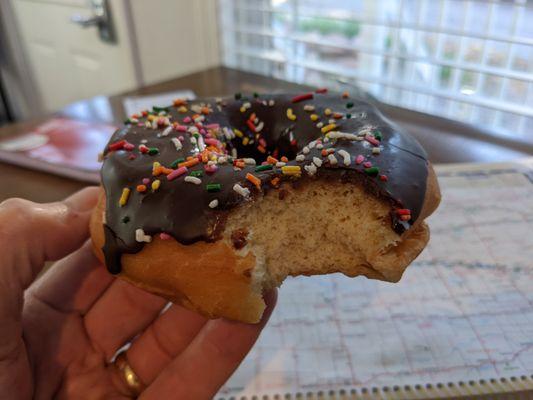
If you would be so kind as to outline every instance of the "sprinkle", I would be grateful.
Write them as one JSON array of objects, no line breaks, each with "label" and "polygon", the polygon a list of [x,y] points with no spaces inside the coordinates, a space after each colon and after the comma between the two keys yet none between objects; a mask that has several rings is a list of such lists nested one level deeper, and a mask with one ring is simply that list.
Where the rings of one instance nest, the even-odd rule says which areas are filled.
[{"label": "sprinkle", "polygon": [[302,101],[307,100],[313,99],[313,93],[307,93],[305,94],[299,95],[292,98],[292,103],[297,103]]},{"label": "sprinkle", "polygon": [[346,113],[345,115],[346,119],[349,119],[353,116],[349,113]]},{"label": "sprinkle", "polygon": [[209,204],[210,209],[211,208],[215,208],[217,207],[219,203],[217,199],[212,200]]},{"label": "sprinkle", "polygon": [[129,216],[125,216],[122,218],[122,222],[124,223],[128,223],[130,221],[130,217]]},{"label": "sprinkle", "polygon": [[271,156],[268,156],[266,161],[270,164],[275,164],[279,161],[277,159]]},{"label": "sprinkle", "polygon": [[243,137],[243,133],[239,130],[238,129],[234,129],[235,136],[242,138]]},{"label": "sprinkle", "polygon": [[121,207],[125,205],[127,203],[131,190],[128,188],[124,188],[122,192],[121,196],[119,200],[119,204]]},{"label": "sprinkle", "polygon": [[328,134],[328,137],[331,139],[340,139],[357,140],[357,135],[349,133],[337,131],[333,131]]},{"label": "sprinkle", "polygon": [[332,154],[329,154],[328,157],[328,159],[331,165],[336,165],[338,161],[337,161],[336,157]]},{"label": "sprinkle", "polygon": [[317,128],[322,128],[324,125],[324,123],[322,122],[318,122],[316,125]]},{"label": "sprinkle", "polygon": [[296,161],[299,162],[303,162],[305,160],[305,156],[304,154],[300,154],[296,156]]},{"label": "sprinkle", "polygon": [[138,192],[142,193],[146,192],[147,188],[146,185],[142,184],[141,185],[137,185],[136,189],[137,191]]},{"label": "sprinkle", "polygon": [[326,108],[324,111],[324,113],[327,117],[328,116],[332,114],[332,110],[330,108]]},{"label": "sprinkle", "polygon": [[282,156],[280,160],[283,162],[285,162],[285,163],[289,161],[287,157],[286,156]]},{"label": "sprinkle", "polygon": [[318,88],[320,89],[316,89],[315,92],[316,93],[321,93],[319,94],[327,93],[328,89],[326,88]]},{"label": "sprinkle", "polygon": [[264,164],[266,165],[261,165],[256,167],[255,170],[255,172],[260,172],[274,169],[272,164]]},{"label": "sprinkle", "polygon": [[368,142],[375,146],[379,146],[380,144],[380,142],[374,137],[369,135],[365,135],[364,139]]},{"label": "sprinkle", "polygon": [[385,182],[388,181],[388,177],[385,175],[380,175],[379,178],[380,180]]},{"label": "sprinkle", "polygon": [[314,141],[312,141],[308,144],[308,148],[311,149],[315,147],[317,142],[315,139]]},{"label": "sprinkle", "polygon": [[410,215],[411,213],[412,212],[408,209],[396,209],[395,212],[399,215]]},{"label": "sprinkle", "polygon": [[368,168],[372,167],[372,163],[369,161],[363,163],[363,167]]},{"label": "sprinkle", "polygon": [[338,150],[338,154],[342,157],[343,157],[343,162],[345,166],[349,166],[351,161],[351,159],[350,155],[346,150],[342,149],[340,150]]},{"label": "sprinkle", "polygon": [[185,182],[192,183],[198,185],[200,185],[202,182],[200,178],[192,176],[186,176],[184,179]]},{"label": "sprinkle", "polygon": [[188,116],[183,119],[183,123],[188,124],[192,121],[191,117],[189,116]]},{"label": "sprinkle", "polygon": [[409,221],[411,219],[411,215],[403,215],[399,217],[401,218],[400,219],[403,221]]},{"label": "sprinkle", "polygon": [[371,167],[369,168],[365,168],[365,173],[370,176],[377,176],[379,173],[379,168],[375,167]]},{"label": "sprinkle", "polygon": [[250,165],[256,165],[256,160],[252,158],[243,158],[242,161],[244,161],[245,164]]},{"label": "sprinkle", "polygon": [[126,142],[128,143],[125,143],[123,147],[124,149],[125,150],[130,151],[134,149],[135,147],[132,143]]},{"label": "sprinkle", "polygon": [[306,111],[311,112],[315,110],[315,106],[314,106],[310,104],[305,104],[303,108],[305,112]]},{"label": "sprinkle", "polygon": [[195,171],[190,171],[189,175],[195,177],[199,177],[203,176],[203,171],[201,170],[193,170]]},{"label": "sprinkle", "polygon": [[173,106],[178,107],[187,104],[187,100],[182,98],[178,98],[173,101]]},{"label": "sprinkle", "polygon": [[179,168],[186,167],[191,167],[198,164],[199,162],[198,158],[192,158],[188,160],[180,163],[178,165]]},{"label": "sprinkle", "polygon": [[172,236],[164,232],[163,232],[159,234],[160,239],[163,240],[169,240],[173,237]]},{"label": "sprinkle", "polygon": [[317,157],[313,157],[313,162],[317,167],[321,167],[322,165],[322,160]]},{"label": "sprinkle", "polygon": [[285,175],[300,176],[301,174],[301,167],[299,166],[282,166],[282,173]]},{"label": "sprinkle", "polygon": [[247,173],[246,175],[246,179],[256,186],[259,190],[261,187],[261,180],[257,177],[254,175],[250,173]]},{"label": "sprinkle", "polygon": [[354,104],[353,102],[349,102],[346,104],[346,108],[351,108],[355,105]]},{"label": "sprinkle", "polygon": [[121,140],[112,144],[108,146],[109,151],[116,151],[122,149],[126,143],[126,141],[125,140]]},{"label": "sprinkle", "polygon": [[377,155],[379,155],[381,151],[379,147],[375,147],[373,148],[372,149],[372,154]]},{"label": "sprinkle", "polygon": [[322,149],[323,148],[323,144],[320,142],[319,141],[316,145],[317,150],[318,149]]},{"label": "sprinkle", "polygon": [[296,115],[293,114],[293,110],[290,108],[288,108],[286,112],[287,118],[293,121],[296,120]]},{"label": "sprinkle", "polygon": [[235,100],[240,100],[242,98],[242,94],[238,92],[234,95]]},{"label": "sprinkle", "polygon": [[258,147],[257,145],[257,150],[262,153],[264,153],[262,154],[266,153],[266,148],[264,146],[260,145]]},{"label": "sprinkle", "polygon": [[304,146],[302,150],[303,155],[304,154],[308,154],[310,152],[310,148],[308,146]]},{"label": "sprinkle", "polygon": [[243,113],[250,108],[251,108],[251,103],[249,102],[245,102],[240,108],[240,112]]},{"label": "sprinkle", "polygon": [[249,138],[248,137],[244,137],[242,140],[242,144],[245,146],[248,145],[249,141]]},{"label": "sprinkle", "polygon": [[280,168],[286,165],[286,163],[284,162],[279,162],[279,161],[274,165],[279,168]]},{"label": "sprinkle", "polygon": [[311,113],[310,118],[313,121],[317,121],[319,118],[320,117],[316,114],[312,114]]},{"label": "sprinkle", "polygon": [[215,192],[219,192],[221,189],[221,184],[217,183],[211,183],[206,185],[206,189],[207,191],[212,193]]},{"label": "sprinkle", "polygon": [[309,173],[307,174],[311,176],[314,175],[317,171],[317,169],[315,165],[313,164],[308,165],[304,166],[304,169]]},{"label": "sprinkle", "polygon": [[169,165],[174,169],[177,168],[179,163],[181,163],[186,160],[183,158],[179,158],[175,160]]},{"label": "sprinkle", "polygon": [[275,101],[272,99],[268,101],[268,105],[270,106],[274,106],[275,105]]},{"label": "sprinkle", "polygon": [[[184,174],[188,171],[187,166],[181,166],[181,164],[179,164],[179,168],[174,170],[169,174],[167,176],[167,180],[171,181],[180,176]],[[198,161],[197,159],[194,160]]]},{"label": "sprinkle", "polygon": [[376,130],[376,131],[373,132],[374,137],[378,140],[380,141],[382,140],[382,136],[381,132]]},{"label": "sprinkle", "polygon": [[246,198],[249,197],[250,193],[250,190],[247,188],[243,187],[237,183],[233,186],[233,190],[242,196]]},{"label": "sprinkle", "polygon": [[345,91],[342,93],[342,98],[348,98],[349,96],[349,92]]},{"label": "sprinkle", "polygon": [[144,242],[148,243],[151,242],[152,238],[150,235],[146,235],[144,231],[145,230],[138,228],[135,232],[135,238],[137,242]]},{"label": "sprinkle", "polygon": [[324,126],[321,128],[321,132],[325,134],[326,133],[333,130],[334,129],[338,127],[334,124],[327,124],[329,125]]},{"label": "sprinkle", "polygon": [[159,153],[159,150],[157,148],[153,147],[148,149],[148,154],[151,155],[155,155]]},{"label": "sprinkle", "polygon": [[181,106],[176,110],[181,113],[186,113],[188,111],[187,107],[183,106]]},{"label": "sprinkle", "polygon": [[181,150],[182,148],[182,144],[180,140],[174,137],[175,138],[171,138],[171,141],[174,145],[177,151]]},{"label": "sprinkle", "polygon": [[358,155],[356,158],[356,164],[358,164],[358,165],[362,163],[364,160],[364,156],[362,155]]},{"label": "sprinkle", "polygon": [[261,120],[257,126],[256,125],[255,131],[257,132],[261,132],[264,127],[264,122],[262,121]]},{"label": "sprinkle", "polygon": [[157,179],[153,181],[151,185],[151,188],[153,192],[157,191],[159,189],[161,182],[159,179]]}]

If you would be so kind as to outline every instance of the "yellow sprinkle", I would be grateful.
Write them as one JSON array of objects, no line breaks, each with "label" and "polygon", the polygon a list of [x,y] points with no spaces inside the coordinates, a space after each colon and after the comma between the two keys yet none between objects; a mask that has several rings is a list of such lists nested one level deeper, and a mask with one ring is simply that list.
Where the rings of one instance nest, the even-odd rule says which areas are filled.
[{"label": "yellow sprinkle", "polygon": [[249,141],[249,138],[248,137],[244,137],[242,141],[243,146],[244,145],[247,145]]},{"label": "yellow sprinkle", "polygon": [[324,112],[326,116],[328,116],[332,114],[332,110],[328,108],[326,108]]},{"label": "yellow sprinkle", "polygon": [[150,121],[152,121],[156,119],[158,117],[152,114],[151,114],[147,116],[147,120]]},{"label": "yellow sprinkle", "polygon": [[284,166],[280,169],[282,169],[282,173],[285,175],[301,175],[301,170],[300,166]]},{"label": "yellow sprinkle", "polygon": [[159,189],[161,183],[160,180],[157,179],[152,182],[151,187],[152,191],[154,192]]},{"label": "yellow sprinkle", "polygon": [[181,113],[185,113],[189,110],[184,106],[181,106],[176,110],[179,110],[177,111]]},{"label": "yellow sprinkle", "polygon": [[296,120],[296,115],[293,114],[293,110],[290,108],[288,108],[287,111],[287,117],[291,120],[293,121]]},{"label": "yellow sprinkle", "polygon": [[152,174],[157,176],[158,175],[161,173],[161,164],[158,162],[156,161],[153,163]]},{"label": "yellow sprinkle", "polygon": [[238,129],[234,129],[234,132],[237,137],[243,137],[243,133],[239,130]]},{"label": "yellow sprinkle", "polygon": [[125,205],[127,203],[130,193],[130,189],[128,188],[124,188],[122,192],[121,196],[119,200],[119,204],[121,207]]},{"label": "yellow sprinkle", "polygon": [[337,126],[334,124],[329,124],[321,128],[321,132],[324,133],[326,133],[336,128]]},{"label": "yellow sprinkle", "polygon": [[314,121],[318,120],[319,116],[316,114],[311,114],[310,117],[311,120]]},{"label": "yellow sprinkle", "polygon": [[243,106],[240,107],[240,112],[243,113],[246,111],[246,108]]}]

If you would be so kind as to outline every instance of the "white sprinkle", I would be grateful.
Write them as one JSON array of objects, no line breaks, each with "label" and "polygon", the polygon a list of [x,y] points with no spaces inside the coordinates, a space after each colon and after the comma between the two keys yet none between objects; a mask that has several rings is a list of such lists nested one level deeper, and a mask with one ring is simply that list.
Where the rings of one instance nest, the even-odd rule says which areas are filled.
[{"label": "white sprinkle", "polygon": [[250,190],[247,188],[243,187],[237,183],[233,186],[233,190],[242,196],[246,198],[250,195]]},{"label": "white sprinkle", "polygon": [[222,164],[227,162],[227,158],[228,157],[222,156],[217,158],[217,162],[218,164]]},{"label": "white sprinkle", "polygon": [[203,122],[205,120],[205,116],[204,115],[199,115],[201,116],[197,116],[195,119],[194,117],[194,122],[196,123]]},{"label": "white sprinkle", "polygon": [[145,230],[138,228],[135,232],[135,238],[137,242],[144,242],[148,243],[151,242],[152,238],[150,235],[146,235],[144,231]]},{"label": "white sprinkle", "polygon": [[157,119],[154,119],[151,124],[151,128],[153,129],[157,129],[158,125]]},{"label": "white sprinkle", "polygon": [[192,134],[199,133],[199,131],[197,127],[195,126],[192,126],[188,127],[187,131]]},{"label": "white sprinkle", "polygon": [[170,126],[168,126],[161,134],[162,136],[166,136],[171,132],[173,128]]},{"label": "white sprinkle", "polygon": [[272,99],[268,101],[268,105],[270,106],[274,106],[275,105],[275,101]]},{"label": "white sprinkle", "polygon": [[166,115],[166,111],[162,110],[158,113],[158,116],[165,116]]},{"label": "white sprinkle", "polygon": [[195,136],[190,136],[190,140],[191,144],[195,145],[197,144],[197,140]]},{"label": "white sprinkle", "polygon": [[303,162],[305,160],[305,156],[304,154],[300,154],[296,156],[296,161],[299,162]]},{"label": "white sprinkle", "polygon": [[378,155],[379,153],[380,155],[380,149],[379,147],[376,147],[372,148],[372,154]]},{"label": "white sprinkle", "polygon": [[173,143],[175,147],[178,151],[182,149],[182,145],[181,141],[177,138],[173,137],[175,138],[171,138],[171,142]]},{"label": "white sprinkle", "polygon": [[195,104],[190,107],[190,108],[193,112],[198,114],[201,113],[202,109],[202,106],[198,104]]},{"label": "white sprinkle", "polygon": [[318,149],[322,149],[323,148],[323,144],[319,142],[318,144],[317,142],[316,148]]},{"label": "white sprinkle", "polygon": [[328,123],[331,124],[335,124],[336,120],[334,119],[329,119]]},{"label": "white sprinkle", "polygon": [[184,179],[185,182],[193,183],[194,184],[199,185],[203,182],[198,177],[190,176],[186,176]]},{"label": "white sprinkle", "polygon": [[232,156],[233,158],[237,158],[237,151],[234,147],[231,151]]},{"label": "white sprinkle", "polygon": [[206,148],[205,143],[203,137],[204,136],[199,136],[198,139],[198,147],[201,153],[203,150],[204,152],[205,146]]},{"label": "white sprinkle", "polygon": [[256,132],[261,132],[264,127],[264,123],[262,120],[256,127]]},{"label": "white sprinkle", "polygon": [[246,110],[250,108],[251,107],[251,103],[250,102],[246,102],[242,104],[242,108]]},{"label": "white sprinkle", "polygon": [[[303,154],[308,154],[310,152],[310,148],[308,146],[304,146],[302,150]],[[313,141],[312,143],[314,143]],[[313,145],[314,147],[314,144]]]},{"label": "white sprinkle", "polygon": [[333,131],[331,132],[330,132],[326,135],[331,139],[340,139],[340,138],[344,139],[353,140],[357,140],[358,136],[354,134],[343,132],[337,131]]},{"label": "white sprinkle", "polygon": [[219,112],[223,110],[222,109],[220,105],[217,105],[217,108]]},{"label": "white sprinkle", "polygon": [[274,165],[279,168],[280,168],[286,165],[286,163],[284,162],[278,162]]},{"label": "white sprinkle", "polygon": [[256,165],[256,160],[252,158],[244,158],[242,159],[245,164],[250,165]]},{"label": "white sprinkle", "polygon": [[137,123],[140,121],[136,118],[130,118],[130,122],[133,123]]},{"label": "white sprinkle", "polygon": [[338,153],[342,158],[343,156],[343,162],[345,166],[349,166],[351,162],[351,158],[349,153],[345,150],[343,149],[339,150],[338,149]]},{"label": "white sprinkle", "polygon": [[147,139],[144,139],[140,140],[140,143],[145,144],[147,143]]},{"label": "white sprinkle", "polygon": [[309,149],[311,149],[315,147],[317,142],[316,141],[316,140],[313,141],[308,144]]},{"label": "white sprinkle", "polygon": [[311,112],[315,110],[315,106],[308,104],[306,104],[303,109],[306,111]]},{"label": "white sprinkle", "polygon": [[218,104],[222,102],[222,98],[218,97],[216,99],[215,97],[215,102]]},{"label": "white sprinkle", "polygon": [[210,160],[207,162],[207,166],[211,166],[216,165],[216,162],[212,160]]},{"label": "white sprinkle", "polygon": [[322,128],[324,126],[323,122],[318,122],[316,125],[317,128]]},{"label": "white sprinkle", "polygon": [[337,161],[336,157],[332,154],[329,154],[328,157],[328,159],[331,165],[336,165],[338,161]]},{"label": "white sprinkle", "polygon": [[322,163],[322,160],[321,159],[317,157],[313,157],[313,162],[317,167],[321,167]]},{"label": "white sprinkle", "polygon": [[308,173],[311,176],[315,174],[317,170],[316,166],[313,164],[308,165],[304,166],[304,168]]},{"label": "white sprinkle", "polygon": [[217,207],[219,203],[217,199],[212,200],[209,204],[210,209],[211,208],[215,208]]}]

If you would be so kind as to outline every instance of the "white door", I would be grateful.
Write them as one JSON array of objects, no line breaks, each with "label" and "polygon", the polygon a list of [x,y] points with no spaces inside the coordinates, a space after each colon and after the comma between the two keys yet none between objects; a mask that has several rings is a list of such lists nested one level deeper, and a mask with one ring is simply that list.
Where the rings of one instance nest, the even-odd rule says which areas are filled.
[{"label": "white door", "polygon": [[45,111],[55,111],[74,101],[98,95],[114,94],[135,87],[137,83],[128,31],[124,0],[109,0],[112,21],[117,40],[113,43],[100,39],[98,27],[94,26],[84,28],[72,21],[72,16],[91,17],[95,13],[90,0],[11,0],[20,35],[39,95]]}]

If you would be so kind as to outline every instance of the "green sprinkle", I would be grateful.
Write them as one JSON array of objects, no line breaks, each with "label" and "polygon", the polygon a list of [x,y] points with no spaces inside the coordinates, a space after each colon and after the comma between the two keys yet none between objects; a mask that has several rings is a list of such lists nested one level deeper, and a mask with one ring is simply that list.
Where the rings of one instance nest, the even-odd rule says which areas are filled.
[{"label": "green sprinkle", "polygon": [[348,113],[345,115],[347,119],[349,119],[353,116],[349,113]]},{"label": "green sprinkle", "polygon": [[203,175],[203,171],[201,170],[195,170],[190,172],[189,176],[198,177],[202,177]]},{"label": "green sprinkle", "polygon": [[234,98],[235,96],[235,100],[240,100],[242,98],[242,94],[238,92],[239,93],[235,93]]},{"label": "green sprinkle", "polygon": [[164,112],[168,112],[169,108],[170,107],[165,107],[153,106],[153,111],[154,113],[158,113],[164,111]]},{"label": "green sprinkle", "polygon": [[171,168],[173,168],[173,169],[177,168],[178,164],[185,161],[185,159],[183,158],[179,158],[177,159],[170,164]]},{"label": "green sprinkle", "polygon": [[377,176],[379,173],[379,168],[377,167],[369,167],[371,168],[367,168],[364,170],[367,175],[372,176]]},{"label": "green sprinkle", "polygon": [[255,167],[255,172],[259,172],[273,169],[273,165],[271,164],[267,164],[263,165],[260,165]]},{"label": "green sprinkle", "polygon": [[194,137],[197,139],[201,136],[200,135],[199,133],[194,133],[193,136]]},{"label": "green sprinkle", "polygon": [[130,217],[129,216],[125,216],[122,218],[122,222],[124,223],[128,223],[130,221]]},{"label": "green sprinkle", "polygon": [[260,95],[256,92],[254,92],[253,95],[254,98],[258,98],[259,96]]},{"label": "green sprinkle", "polygon": [[150,155],[155,155],[159,153],[159,150],[157,148],[153,147],[151,148],[149,148],[148,153]]},{"label": "green sprinkle", "polygon": [[347,108],[352,108],[354,105],[354,103],[352,102],[348,102],[346,105]]},{"label": "green sprinkle", "polygon": [[212,193],[215,192],[219,192],[221,189],[221,184],[215,183],[210,183],[212,184],[207,184],[206,187],[207,191]]},{"label": "green sprinkle", "polygon": [[380,141],[382,140],[382,135],[380,131],[374,131],[373,134],[376,139]]},{"label": "green sprinkle", "polygon": [[132,123],[130,119],[131,118],[127,118],[126,120],[125,118],[124,124],[131,124]]}]

